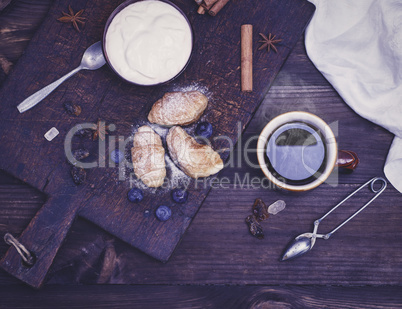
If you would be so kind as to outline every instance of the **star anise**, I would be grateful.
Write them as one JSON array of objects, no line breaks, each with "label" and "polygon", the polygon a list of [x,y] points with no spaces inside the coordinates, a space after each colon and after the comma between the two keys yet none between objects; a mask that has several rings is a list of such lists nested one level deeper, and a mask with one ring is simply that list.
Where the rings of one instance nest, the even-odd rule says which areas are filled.
[{"label": "star anise", "polygon": [[109,126],[106,126],[104,122],[99,119],[98,118],[97,124],[94,124],[91,129],[93,129],[94,130],[93,135],[93,140],[95,140],[99,138],[102,141],[104,141],[108,132]]},{"label": "star anise", "polygon": [[275,34],[273,37],[271,33],[269,33],[268,37],[261,33],[258,34],[264,39],[258,42],[264,43],[257,49],[260,50],[266,47],[267,47],[267,52],[269,52],[271,48],[276,52],[277,52],[277,49],[275,45],[273,44],[275,44],[282,41],[281,39],[275,39]]},{"label": "star anise", "polygon": [[80,32],[79,26],[78,24],[84,25],[86,23],[84,22],[85,18],[80,16],[84,13],[84,9],[81,10],[74,14],[74,12],[69,4],[69,13],[62,12],[63,16],[57,19],[59,21],[65,23],[72,23],[73,27],[79,32]]}]

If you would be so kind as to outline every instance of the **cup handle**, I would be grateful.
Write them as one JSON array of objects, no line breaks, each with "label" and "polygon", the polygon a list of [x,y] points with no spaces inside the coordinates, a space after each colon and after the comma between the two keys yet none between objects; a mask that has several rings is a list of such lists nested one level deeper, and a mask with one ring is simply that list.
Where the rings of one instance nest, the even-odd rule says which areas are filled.
[{"label": "cup handle", "polygon": [[338,157],[335,166],[344,170],[348,172],[352,172],[355,168],[356,169],[360,161],[356,153],[352,151],[344,150],[339,150],[338,153]]}]

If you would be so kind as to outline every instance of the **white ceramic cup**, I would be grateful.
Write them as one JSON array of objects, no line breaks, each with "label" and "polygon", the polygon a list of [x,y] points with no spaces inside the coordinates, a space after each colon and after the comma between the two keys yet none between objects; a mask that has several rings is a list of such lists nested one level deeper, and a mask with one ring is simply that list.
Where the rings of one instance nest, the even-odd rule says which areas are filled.
[{"label": "white ceramic cup", "polygon": [[[323,183],[329,176],[333,170],[336,164],[338,152],[337,142],[333,132],[329,126],[322,119],[315,115],[307,112],[298,111],[294,111],[279,115],[270,121],[263,129],[258,139],[257,148],[257,155],[260,167],[267,178],[277,186],[283,189],[291,191],[305,191],[313,189]],[[286,183],[284,178],[275,177],[267,167],[267,160],[265,160],[267,143],[272,134],[279,128],[285,124],[292,123],[295,122],[301,122],[316,128],[321,133],[322,139],[326,149],[326,154],[325,165],[322,171],[317,178],[305,184],[290,184]]]}]

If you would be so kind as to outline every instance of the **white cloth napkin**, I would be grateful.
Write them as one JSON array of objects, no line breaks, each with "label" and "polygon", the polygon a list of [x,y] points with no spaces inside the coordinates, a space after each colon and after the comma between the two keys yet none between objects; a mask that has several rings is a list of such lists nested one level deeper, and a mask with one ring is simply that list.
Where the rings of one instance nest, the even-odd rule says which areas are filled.
[{"label": "white cloth napkin", "polygon": [[402,0],[308,0],[316,6],[316,11],[306,31],[305,45],[308,55],[311,60],[338,92],[348,105],[363,117],[387,129],[395,135],[384,168],[385,175],[395,188],[402,192]]}]

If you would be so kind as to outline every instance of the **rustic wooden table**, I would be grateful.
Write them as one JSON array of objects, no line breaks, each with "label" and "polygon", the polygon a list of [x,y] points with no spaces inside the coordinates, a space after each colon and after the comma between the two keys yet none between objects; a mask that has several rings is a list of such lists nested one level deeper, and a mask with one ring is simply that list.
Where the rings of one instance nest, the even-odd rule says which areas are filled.
[{"label": "rustic wooden table", "polygon": [[[246,164],[246,158],[235,151],[236,165],[225,169],[220,176],[230,183],[218,188],[213,188],[173,256],[167,264],[163,264],[134,249],[83,219],[76,220],[50,271],[46,285],[38,292],[0,270],[0,308],[112,307],[117,308],[320,308],[402,308],[402,218],[402,196],[390,185],[379,199],[329,240],[318,243],[312,252],[297,260],[279,263],[278,259],[282,250],[293,237],[312,228],[312,222],[356,187],[374,176],[383,176],[382,168],[393,136],[385,130],[361,118],[351,110],[309,61],[301,38],[282,69],[268,94],[252,120],[237,148],[242,150],[245,143],[258,134],[266,123],[275,115],[292,110],[302,110],[314,113],[338,128],[337,137],[340,148],[353,150],[359,154],[362,163],[352,175],[340,174],[337,187],[326,183],[309,193],[293,194],[274,191],[259,186],[243,185],[245,179],[264,179],[261,170]],[[4,81],[46,13],[51,0],[0,1],[0,82]],[[0,236],[8,232],[18,236],[47,198],[43,194],[5,173],[0,171]],[[266,238],[260,241],[249,235],[244,221],[256,197],[262,197],[267,204],[281,198],[287,202],[287,208],[264,223]],[[349,206],[335,214],[321,229],[329,229],[370,197],[368,190],[353,201]],[[0,256],[4,255],[9,246],[0,241]],[[249,153],[250,161],[256,162],[255,153]]]}]

